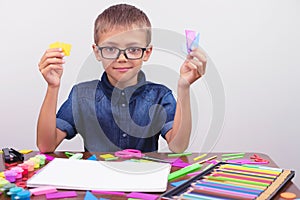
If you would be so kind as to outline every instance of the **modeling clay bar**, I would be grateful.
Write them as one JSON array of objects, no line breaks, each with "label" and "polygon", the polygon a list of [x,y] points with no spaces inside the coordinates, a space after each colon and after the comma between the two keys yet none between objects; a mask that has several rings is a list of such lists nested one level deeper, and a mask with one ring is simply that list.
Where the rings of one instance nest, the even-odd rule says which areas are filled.
[{"label": "modeling clay bar", "polygon": [[63,51],[66,56],[69,56],[70,54],[71,49],[72,45],[70,44],[65,43],[61,42],[55,42],[49,45],[50,48],[62,48]]}]

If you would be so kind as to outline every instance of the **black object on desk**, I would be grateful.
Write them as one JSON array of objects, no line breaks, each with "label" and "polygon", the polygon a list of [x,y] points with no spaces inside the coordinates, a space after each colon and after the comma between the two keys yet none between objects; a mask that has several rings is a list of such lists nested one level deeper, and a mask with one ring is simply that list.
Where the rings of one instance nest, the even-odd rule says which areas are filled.
[{"label": "black object on desk", "polygon": [[23,162],[24,160],[24,155],[21,153],[12,148],[4,148],[2,149],[3,153],[3,158],[5,163],[11,163],[21,161]]}]

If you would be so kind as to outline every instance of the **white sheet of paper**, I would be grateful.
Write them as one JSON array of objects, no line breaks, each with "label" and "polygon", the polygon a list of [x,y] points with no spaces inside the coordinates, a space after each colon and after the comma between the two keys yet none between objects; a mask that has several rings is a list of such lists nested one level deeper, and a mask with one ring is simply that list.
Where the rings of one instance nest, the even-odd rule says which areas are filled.
[{"label": "white sheet of paper", "polygon": [[127,192],[137,191],[135,192],[163,192],[167,189],[168,177],[171,169],[171,165],[167,163],[149,162],[131,162],[125,161],[121,162],[105,161],[81,160],[76,160],[61,158],[56,158],[49,163],[27,181],[27,187],[53,186],[59,189],[90,190],[122,191]]}]

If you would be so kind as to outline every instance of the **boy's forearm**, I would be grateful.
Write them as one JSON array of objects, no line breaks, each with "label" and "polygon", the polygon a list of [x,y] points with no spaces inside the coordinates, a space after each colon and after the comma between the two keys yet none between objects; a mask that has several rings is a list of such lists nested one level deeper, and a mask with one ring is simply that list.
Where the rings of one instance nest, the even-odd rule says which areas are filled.
[{"label": "boy's forearm", "polygon": [[177,153],[185,151],[188,146],[190,138],[191,131],[192,125],[190,101],[190,86],[188,85],[181,85],[179,82],[178,87],[178,93],[176,110],[174,120],[173,128],[172,128],[169,140],[169,146],[170,150]]},{"label": "boy's forearm", "polygon": [[40,151],[43,152],[50,152],[54,151],[57,145],[56,121],[56,112],[58,93],[59,88],[53,88],[49,87],[48,86],[46,95],[40,111],[40,112],[37,125],[37,145]]}]

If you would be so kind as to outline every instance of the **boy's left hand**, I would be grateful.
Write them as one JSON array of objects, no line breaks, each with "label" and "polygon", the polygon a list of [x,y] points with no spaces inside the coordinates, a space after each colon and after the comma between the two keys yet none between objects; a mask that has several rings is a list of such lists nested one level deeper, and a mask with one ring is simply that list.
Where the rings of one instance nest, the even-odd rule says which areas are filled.
[{"label": "boy's left hand", "polygon": [[199,48],[195,48],[188,54],[186,59],[184,63],[182,65],[180,69],[180,79],[184,82],[181,82],[185,85],[189,85],[201,77],[205,74],[207,60],[205,54]]}]

